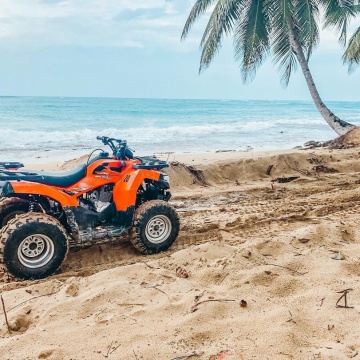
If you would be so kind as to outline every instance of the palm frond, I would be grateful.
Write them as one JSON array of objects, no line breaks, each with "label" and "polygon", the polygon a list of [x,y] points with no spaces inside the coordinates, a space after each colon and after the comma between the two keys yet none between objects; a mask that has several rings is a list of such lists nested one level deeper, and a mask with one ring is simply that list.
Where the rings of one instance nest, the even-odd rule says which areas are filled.
[{"label": "palm frond", "polygon": [[185,24],[184,27],[181,37],[181,39],[185,39],[187,36],[192,26],[195,22],[202,14],[206,12],[206,11],[211,5],[217,1],[218,0],[197,0],[194,4],[189,15]]},{"label": "palm frond", "polygon": [[278,65],[278,69],[280,74],[281,83],[283,87],[287,87],[292,73],[294,71],[297,69],[297,65],[296,54],[293,47],[289,36],[283,32],[277,31],[274,35],[274,42],[273,49],[274,53],[273,62]]},{"label": "palm frond", "polygon": [[250,0],[243,4],[242,15],[239,19],[234,35],[234,41],[235,59],[240,62],[240,67],[244,82],[249,80],[253,80],[257,70],[263,62],[269,52],[270,44],[270,23],[263,0]]},{"label": "palm frond", "polygon": [[343,56],[343,60],[344,62],[349,64],[349,72],[353,71],[360,63],[360,27],[359,27],[351,38],[349,42],[348,46]]},{"label": "palm frond", "polygon": [[206,27],[201,42],[202,53],[200,63],[200,71],[209,66],[209,65],[220,48],[222,39],[224,35],[229,35],[232,31],[234,26],[240,15],[244,1],[234,0],[218,0]]},{"label": "palm frond", "polygon": [[360,9],[357,4],[357,0],[319,0],[320,4],[324,7],[325,11],[325,19],[324,28],[328,27],[333,28],[340,34],[339,39],[340,43],[345,46],[347,38],[347,31],[350,20],[358,14]]},{"label": "palm frond", "polygon": [[298,34],[300,30],[294,21],[296,15],[295,6],[294,8],[295,2],[288,0],[276,0],[272,2],[272,40],[273,62],[278,65],[279,73],[280,71],[281,83],[285,88],[288,84],[292,73],[297,67],[296,54],[292,45],[289,26],[295,27]]},{"label": "palm frond", "polygon": [[308,62],[313,50],[317,45],[319,41],[319,30],[318,25],[319,19],[319,15],[318,0],[297,0],[295,4],[295,9],[294,20],[301,31],[299,33],[299,40],[304,50],[307,55],[307,60]]}]

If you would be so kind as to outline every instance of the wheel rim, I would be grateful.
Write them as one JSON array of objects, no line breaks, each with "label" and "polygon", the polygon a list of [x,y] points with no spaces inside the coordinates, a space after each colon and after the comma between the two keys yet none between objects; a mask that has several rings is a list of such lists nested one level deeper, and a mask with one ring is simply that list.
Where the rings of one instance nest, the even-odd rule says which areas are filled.
[{"label": "wheel rim", "polygon": [[146,227],[145,232],[146,238],[151,242],[155,244],[159,244],[163,242],[168,238],[170,234],[172,229],[172,225],[170,219],[166,216],[162,215],[158,215],[151,218]]},{"label": "wheel rim", "polygon": [[54,254],[54,244],[52,240],[47,236],[42,234],[34,234],[27,237],[23,240],[18,248],[18,257],[21,264],[29,268],[38,268],[43,266],[50,262]]}]

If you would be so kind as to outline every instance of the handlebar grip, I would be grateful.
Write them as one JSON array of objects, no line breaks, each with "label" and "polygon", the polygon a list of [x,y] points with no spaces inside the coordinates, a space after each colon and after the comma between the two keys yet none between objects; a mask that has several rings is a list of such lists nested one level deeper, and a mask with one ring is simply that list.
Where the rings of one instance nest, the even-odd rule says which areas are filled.
[{"label": "handlebar grip", "polygon": [[98,136],[96,137],[98,141],[99,140],[103,142],[103,144],[107,145],[110,139],[108,137],[104,136]]}]

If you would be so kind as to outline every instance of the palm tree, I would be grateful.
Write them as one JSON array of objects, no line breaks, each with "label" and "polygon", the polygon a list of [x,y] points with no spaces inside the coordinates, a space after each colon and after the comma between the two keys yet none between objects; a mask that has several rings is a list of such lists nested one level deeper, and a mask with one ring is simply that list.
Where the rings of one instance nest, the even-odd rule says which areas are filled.
[{"label": "palm tree", "polygon": [[291,75],[299,63],[303,73],[312,98],[319,112],[333,130],[339,135],[344,135],[356,126],[342,120],[330,111],[320,97],[309,68],[308,62],[314,48],[319,43],[319,28],[320,8],[324,9],[326,27],[335,27],[340,33],[340,41],[346,41],[346,32],[349,19],[356,14],[355,4],[356,0],[197,0],[193,6],[183,29],[182,39],[186,38],[194,22],[212,6],[214,7],[202,37],[201,44],[202,53],[200,63],[200,72],[208,67],[220,48],[223,37],[232,34],[236,61],[240,62],[240,68],[244,82],[253,79],[257,71],[268,55],[272,55],[274,63],[278,65],[283,86],[287,86]]}]

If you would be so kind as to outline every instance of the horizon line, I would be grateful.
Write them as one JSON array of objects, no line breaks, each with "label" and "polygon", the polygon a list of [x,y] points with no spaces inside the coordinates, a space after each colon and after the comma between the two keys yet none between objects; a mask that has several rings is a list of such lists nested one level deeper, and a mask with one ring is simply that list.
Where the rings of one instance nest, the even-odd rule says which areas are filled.
[{"label": "horizon line", "polygon": [[[303,99],[250,99],[228,98],[181,98],[171,97],[167,98],[161,97],[130,97],[108,96],[90,96],[56,95],[0,95],[0,98],[46,98],[69,99],[74,98],[81,99],[111,99],[134,100],[182,100],[205,101],[240,101],[244,102],[259,101],[265,101],[288,102],[292,101],[297,102],[306,102],[313,103],[312,99],[305,100]],[[355,100],[326,100],[326,102],[360,102]]]}]

